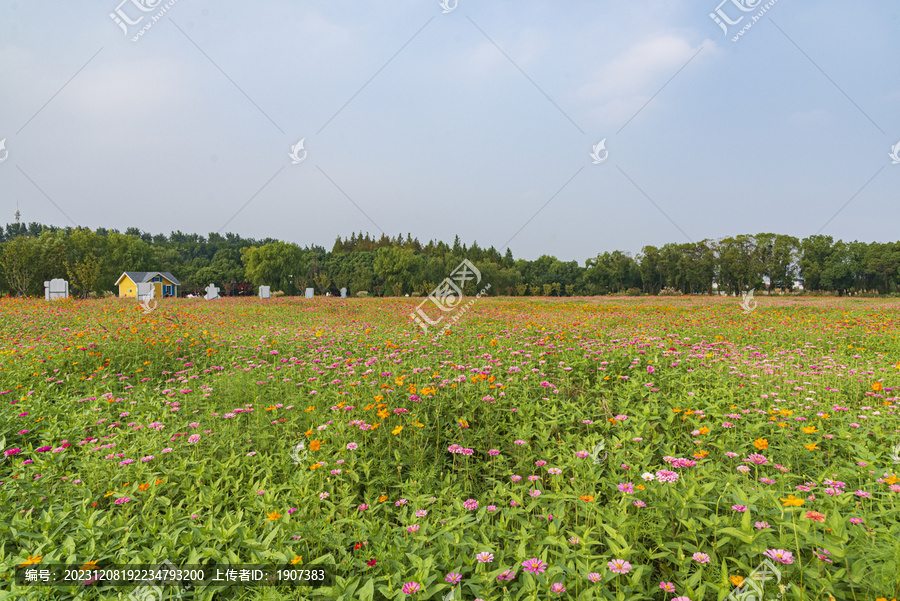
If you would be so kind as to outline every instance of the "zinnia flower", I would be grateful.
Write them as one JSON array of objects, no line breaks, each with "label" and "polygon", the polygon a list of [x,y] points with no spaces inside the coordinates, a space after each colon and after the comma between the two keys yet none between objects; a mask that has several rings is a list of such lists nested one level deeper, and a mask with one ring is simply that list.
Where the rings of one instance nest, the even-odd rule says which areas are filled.
[{"label": "zinnia flower", "polygon": [[791,552],[781,549],[767,549],[764,554],[769,558],[780,563],[787,564],[793,564],[793,556]]},{"label": "zinnia flower", "polygon": [[494,558],[493,554],[489,552],[483,552],[476,555],[476,558],[479,563],[491,563]]},{"label": "zinnia flower", "polygon": [[532,558],[521,563],[526,572],[534,574],[543,574],[547,567],[546,563],[536,558]]},{"label": "zinnia flower", "polygon": [[407,595],[413,594],[419,591],[421,587],[418,583],[414,582],[409,582],[404,584],[402,588],[403,593]]},{"label": "zinnia flower", "polygon": [[608,562],[607,565],[611,571],[620,574],[626,574],[630,571],[632,567],[630,563],[622,559],[615,559]]}]

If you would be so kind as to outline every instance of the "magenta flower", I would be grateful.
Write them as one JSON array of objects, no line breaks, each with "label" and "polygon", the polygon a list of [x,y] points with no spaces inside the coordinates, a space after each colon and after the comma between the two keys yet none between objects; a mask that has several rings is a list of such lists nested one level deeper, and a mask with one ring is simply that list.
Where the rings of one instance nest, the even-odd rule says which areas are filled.
[{"label": "magenta flower", "polygon": [[189,436],[188,441],[190,443],[195,443],[199,441],[200,440],[200,436],[196,434]]},{"label": "magenta flower", "polygon": [[547,567],[546,563],[536,558],[532,558],[521,563],[526,572],[534,574],[543,574]]},{"label": "magenta flower", "polygon": [[668,592],[673,592],[675,591],[675,587],[673,583],[669,582],[661,581],[659,586],[663,591]]},{"label": "magenta flower", "polygon": [[50,451],[52,447],[48,446],[44,446],[36,449],[35,448],[35,452],[43,452]]},{"label": "magenta flower", "polygon": [[365,504],[360,504],[358,508],[359,511],[366,511],[369,507],[369,505],[364,503]]},{"label": "magenta flower", "polygon": [[599,582],[602,578],[602,577],[599,573],[593,572],[595,573],[590,573],[588,574],[588,578],[591,582],[595,583]]},{"label": "magenta flower", "polygon": [[155,457],[151,455],[149,455],[142,458],[141,459],[142,462],[147,462],[153,460]]},{"label": "magenta flower", "polygon": [[768,459],[764,456],[757,453],[753,453],[748,456],[744,461],[750,463],[758,465],[763,465],[768,463]]},{"label": "magenta flower", "polygon": [[290,508],[289,507],[288,514],[290,515],[297,511],[298,509],[294,507]]},{"label": "magenta flower", "polygon": [[541,467],[545,465],[546,465],[547,462],[543,460],[539,460],[535,462],[535,464],[537,467]]},{"label": "magenta flower", "polygon": [[550,588],[551,592],[553,592],[559,594],[563,593],[566,589],[562,583],[553,583]]},{"label": "magenta flower", "polygon": [[416,533],[419,529],[419,524],[415,524],[408,527],[407,530],[410,533]]},{"label": "magenta flower", "polygon": [[478,504],[476,500],[472,499],[467,499],[469,500],[465,501],[463,505],[465,509],[470,511],[478,509]]},{"label": "magenta flower", "polygon": [[497,507],[494,505],[488,505],[486,508],[486,510],[490,513],[497,511]]},{"label": "magenta flower", "polygon": [[747,506],[739,505],[733,505],[731,510],[742,513],[747,511]]},{"label": "magenta flower", "polygon": [[414,515],[418,518],[425,517],[429,513],[425,510],[417,510]]},{"label": "magenta flower", "polygon": [[769,522],[761,521],[757,521],[759,522],[755,522],[755,528],[759,530],[766,529],[772,527],[767,523]]},{"label": "magenta flower", "polygon": [[127,503],[131,501],[132,500],[128,497],[124,497],[117,499],[114,503],[114,504],[119,505]]},{"label": "magenta flower", "polygon": [[686,596],[680,596],[672,599],[671,601],[690,601],[692,600],[688,597]]},{"label": "magenta flower", "polygon": [[854,524],[861,524],[864,522],[861,518],[855,517],[851,518],[850,517],[850,522]]},{"label": "magenta flower", "polygon": [[22,453],[21,449],[17,448],[13,448],[5,451],[4,454],[7,457],[16,455]]},{"label": "magenta flower", "polygon": [[414,582],[409,582],[404,584],[402,588],[403,593],[407,595],[413,594],[419,591],[421,587],[418,583]]},{"label": "magenta flower", "polygon": [[495,456],[500,454],[500,451],[497,449],[491,449],[487,452],[491,456]]},{"label": "magenta flower", "polygon": [[632,568],[630,563],[622,559],[615,559],[607,563],[609,569],[613,572],[620,574],[627,574]]},{"label": "magenta flower", "polygon": [[476,555],[476,558],[479,563],[491,563],[494,558],[493,554],[489,552],[483,552]]},{"label": "magenta flower", "polygon": [[499,581],[512,581],[515,577],[515,572],[511,569],[507,569],[495,578]]},{"label": "magenta flower", "polygon": [[355,450],[358,448],[358,444],[356,443],[351,442],[346,445],[347,450]]},{"label": "magenta flower", "polygon": [[461,582],[461,574],[455,572],[451,572],[446,575],[444,580],[449,583],[454,584]]},{"label": "magenta flower", "polygon": [[702,564],[709,563],[710,559],[709,555],[704,553],[697,552],[692,555],[692,559]]},{"label": "magenta flower", "polygon": [[628,494],[634,493],[634,488],[631,482],[625,483],[620,483],[617,487],[619,491]]}]

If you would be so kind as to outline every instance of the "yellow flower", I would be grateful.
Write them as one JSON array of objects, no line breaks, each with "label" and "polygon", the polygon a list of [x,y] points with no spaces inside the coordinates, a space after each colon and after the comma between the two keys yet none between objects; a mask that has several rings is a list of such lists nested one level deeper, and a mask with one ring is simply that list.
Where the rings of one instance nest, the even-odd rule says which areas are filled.
[{"label": "yellow flower", "polygon": [[389,417],[391,413],[384,409],[377,411],[377,416],[381,418],[381,419],[385,419]]},{"label": "yellow flower", "polygon": [[302,562],[302,556],[296,556],[291,560],[290,564],[295,565],[298,563]]},{"label": "yellow flower", "polygon": [[701,450],[696,453],[692,455],[698,459],[702,459],[709,455],[709,451]]},{"label": "yellow flower", "polygon": [[398,425],[392,430],[392,434],[394,435],[398,435],[403,429],[403,427],[402,425]]},{"label": "yellow flower", "polygon": [[892,474],[890,477],[885,479],[883,483],[890,485],[897,484],[900,479],[896,474]]},{"label": "yellow flower", "polygon": [[374,400],[377,402],[381,402],[383,399],[383,395],[376,395],[375,397],[374,395]]},{"label": "yellow flower", "polygon": [[111,491],[107,491],[107,492],[104,496],[104,498],[106,498],[113,495],[115,493]]},{"label": "yellow flower", "polygon": [[811,450],[809,451],[819,450],[819,447],[817,447],[816,443],[812,443],[810,444],[804,445],[806,449]]},{"label": "yellow flower", "polygon": [[30,554],[28,558],[25,562],[21,563],[19,567],[26,567],[31,565],[35,565],[41,562],[43,555],[32,556]]},{"label": "yellow flower", "polygon": [[580,495],[579,499],[586,502],[593,502],[595,498],[591,495]]},{"label": "yellow flower", "polygon": [[413,425],[420,428],[424,427],[424,424],[421,423],[417,421],[415,421],[411,423]]},{"label": "yellow flower", "polygon": [[702,435],[708,434],[710,431],[710,429],[709,428],[704,426],[699,429],[699,433]]},{"label": "yellow flower", "polygon": [[87,571],[90,570],[94,570],[98,569],[98,564],[94,561],[88,561],[79,569]]},{"label": "yellow flower", "polygon": [[304,411],[308,413],[313,411],[314,409],[315,411],[315,406],[310,405],[306,410]]},{"label": "yellow flower", "polygon": [[280,515],[277,511],[278,510],[267,513],[267,521],[272,521],[276,520],[281,517],[281,513]]},{"label": "yellow flower", "polygon": [[780,498],[784,506],[800,506],[805,503],[805,500],[800,498],[796,498],[791,494],[786,498]]},{"label": "yellow flower", "polygon": [[814,426],[808,426],[801,429],[803,432],[809,434],[817,432],[817,428]]},{"label": "yellow flower", "polygon": [[636,489],[641,490],[645,490],[645,486],[641,484],[637,484],[635,487]]},{"label": "yellow flower", "polygon": [[769,444],[767,439],[760,438],[755,440],[753,444],[759,450],[764,450],[768,449]]}]

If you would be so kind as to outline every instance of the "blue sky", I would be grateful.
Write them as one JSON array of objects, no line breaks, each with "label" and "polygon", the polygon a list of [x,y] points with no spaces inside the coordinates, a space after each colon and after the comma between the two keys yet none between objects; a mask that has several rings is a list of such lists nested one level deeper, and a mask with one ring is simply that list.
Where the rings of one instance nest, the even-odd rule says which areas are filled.
[{"label": "blue sky", "polygon": [[[0,155],[0,222],[12,221],[17,202],[25,222],[152,231],[227,232],[331,247],[335,237],[356,231],[430,239],[474,241],[532,259],[544,254],[581,262],[601,252],[747,233],[828,234],[845,240],[890,241],[900,240],[900,168],[888,155],[900,139],[900,5],[872,0],[806,3],[779,0],[735,42],[731,38],[765,3],[742,0],[541,2],[461,0],[446,14],[437,0],[258,2],[178,0],[135,43],[132,38],[165,4],[143,13],[136,4],[154,7],[160,0],[86,0],[76,3],[1,0],[0,10]],[[718,8],[731,19],[745,18],[726,35],[709,16]],[[126,33],[108,16],[117,10],[135,22]],[[590,150],[604,138],[608,157],[595,165]],[[291,148],[303,138],[306,159],[292,165]]]}]

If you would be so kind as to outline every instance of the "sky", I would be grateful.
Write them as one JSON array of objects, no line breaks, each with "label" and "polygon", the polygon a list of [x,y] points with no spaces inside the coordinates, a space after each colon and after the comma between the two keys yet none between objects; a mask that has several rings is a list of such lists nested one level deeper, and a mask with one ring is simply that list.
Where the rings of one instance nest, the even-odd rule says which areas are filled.
[{"label": "sky", "polygon": [[335,238],[356,232],[452,242],[455,237],[530,260],[546,254],[581,263],[603,252],[764,232],[882,242],[900,240],[900,60],[900,4],[877,0],[799,2],[795,0],[485,1],[463,0],[320,1],[104,0],[0,0],[0,223],[12,222],[17,206],[25,223],[193,233],[228,232],[331,248]]}]

